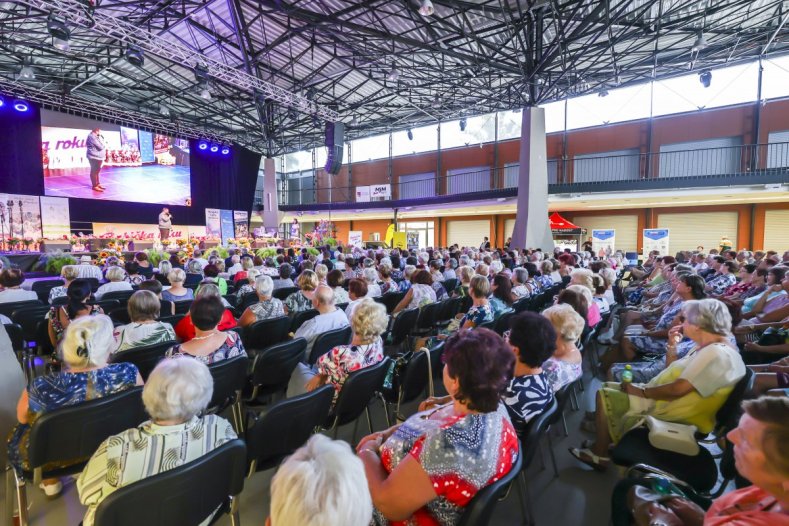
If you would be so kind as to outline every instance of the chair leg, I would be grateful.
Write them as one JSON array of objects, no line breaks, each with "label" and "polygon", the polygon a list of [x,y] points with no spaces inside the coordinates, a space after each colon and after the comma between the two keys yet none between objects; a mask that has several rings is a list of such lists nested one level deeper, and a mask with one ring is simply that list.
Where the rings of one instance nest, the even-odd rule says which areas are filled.
[{"label": "chair leg", "polygon": [[558,479],[559,474],[554,450],[550,433],[546,432],[547,439],[549,452],[555,475]]},{"label": "chair leg", "polygon": [[546,469],[546,465],[545,464],[541,441],[538,440],[537,447],[538,445],[538,449],[537,453],[540,459],[541,466],[541,470],[545,470]]},{"label": "chair leg", "polygon": [[521,492],[523,505],[522,510],[524,514],[524,518],[523,525],[531,525],[535,523],[534,519],[532,502],[527,477],[526,479],[525,470],[522,470],[518,478],[518,482],[523,491]]},{"label": "chair leg", "polygon": [[367,421],[370,434],[372,434],[373,433],[373,429],[371,417],[369,409],[369,404],[365,409],[365,413]]},{"label": "chair leg", "polygon": [[574,383],[570,390],[570,398],[571,406],[574,411],[578,411],[579,409],[579,404],[577,396],[576,389]]},{"label": "chair leg", "polygon": [[336,440],[338,435],[338,431],[339,427],[336,422],[335,422],[333,426],[333,434],[332,436],[334,440]]},{"label": "chair leg", "polygon": [[15,491],[15,478],[11,466],[5,468],[5,504],[3,512],[3,524],[11,526],[12,524],[14,504],[14,500],[12,497]]},{"label": "chair leg", "polygon": [[567,437],[569,436],[567,424],[565,416],[563,412],[561,416],[562,419],[563,429],[565,437]]},{"label": "chair leg", "polygon": [[16,497],[19,515],[19,526],[28,526],[29,522],[28,515],[28,509],[26,489],[26,484],[24,479],[20,479],[16,473],[12,468],[12,472],[15,480],[16,490]]}]

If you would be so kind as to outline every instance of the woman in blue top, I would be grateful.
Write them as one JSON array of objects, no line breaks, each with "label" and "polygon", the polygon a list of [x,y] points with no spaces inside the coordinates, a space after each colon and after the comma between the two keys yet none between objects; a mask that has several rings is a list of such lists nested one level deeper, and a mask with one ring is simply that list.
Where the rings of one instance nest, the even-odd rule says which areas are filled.
[{"label": "woman in blue top", "polygon": [[[77,318],[68,325],[61,344],[61,350],[64,368],[62,372],[50,374],[35,378],[30,386],[22,393],[17,406],[17,418],[19,422],[8,441],[8,455],[10,464],[19,471],[30,469],[27,453],[31,426],[42,414],[90,400],[115,394],[143,383],[136,367],[128,363],[107,364],[111,351],[116,345],[113,335],[113,324],[109,317],[102,315]],[[43,480],[42,488],[48,496],[57,495],[63,489],[59,479]]]},{"label": "woman in blue top", "polygon": [[492,292],[489,301],[494,314],[495,319],[499,318],[502,314],[512,311],[512,284],[510,279],[504,274],[498,274],[494,276],[491,286]]}]

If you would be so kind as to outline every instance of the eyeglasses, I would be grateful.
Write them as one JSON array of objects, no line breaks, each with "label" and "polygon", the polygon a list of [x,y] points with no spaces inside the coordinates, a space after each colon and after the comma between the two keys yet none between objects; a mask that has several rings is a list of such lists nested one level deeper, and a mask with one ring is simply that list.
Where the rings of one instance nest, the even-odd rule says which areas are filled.
[{"label": "eyeglasses", "polygon": [[679,318],[680,323],[684,323],[686,321],[686,317],[684,315],[680,315]]},{"label": "eyeglasses", "polygon": [[511,330],[506,330],[502,335],[505,340],[508,341],[509,341],[511,332]]}]

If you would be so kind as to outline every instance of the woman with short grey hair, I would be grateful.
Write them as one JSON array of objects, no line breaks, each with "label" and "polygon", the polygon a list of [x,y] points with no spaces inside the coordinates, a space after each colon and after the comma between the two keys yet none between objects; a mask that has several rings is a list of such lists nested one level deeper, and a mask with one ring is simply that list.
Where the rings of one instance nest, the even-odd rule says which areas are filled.
[{"label": "woman with short grey hair", "polygon": [[274,286],[273,280],[268,275],[259,275],[255,281],[255,290],[260,301],[252,305],[247,308],[239,319],[239,326],[245,327],[257,321],[279,317],[285,315],[283,301],[272,297]]},{"label": "woman with short grey hair", "polygon": [[68,285],[75,280],[79,278],[79,269],[77,265],[64,265],[61,270],[60,276],[64,281],[63,285],[54,287],[50,290],[47,303],[52,304],[55,299],[59,297],[63,297],[67,296]]},{"label": "woman with short grey hair", "polygon": [[175,303],[181,301],[191,301],[195,298],[192,289],[187,288],[183,285],[186,279],[186,274],[183,269],[178,268],[174,268],[167,274],[167,278],[170,284],[170,288],[162,291],[162,299]]},{"label": "woman with short grey hair", "polygon": [[[86,526],[93,526],[95,510],[111,493],[125,486],[200,458],[221,445],[237,437],[230,423],[222,417],[211,414],[197,416],[207,408],[213,393],[213,380],[207,365],[188,357],[174,357],[160,362],[151,373],[143,390],[143,403],[151,419],[137,427],[110,437],[101,444],[88,463],[77,481],[80,503],[88,507],[83,523]],[[199,525],[204,526],[210,523],[213,513]]]},{"label": "woman with short grey hair", "polygon": [[118,352],[138,347],[142,347],[167,342],[173,342],[177,339],[175,332],[170,323],[158,321],[160,310],[160,302],[156,294],[147,290],[137,290],[128,300],[127,308],[130,320],[129,324],[116,327],[113,334],[118,347],[113,352]]},{"label": "woman with short grey hair", "polygon": [[105,275],[108,281],[108,282],[99,287],[94,294],[95,300],[100,300],[103,295],[109,292],[124,291],[130,291],[134,289],[129,282],[125,281],[126,276],[126,272],[123,268],[116,266],[112,266],[107,271]]},{"label": "woman with short grey hair", "polygon": [[377,284],[378,278],[378,273],[376,269],[372,267],[366,267],[362,272],[362,278],[367,282],[368,292],[367,297],[374,298],[382,295],[381,287]]},{"label": "woman with short grey hair", "polygon": [[[706,434],[712,431],[717,413],[746,371],[745,366],[738,350],[730,341],[731,314],[725,304],[715,299],[685,300],[680,315],[681,325],[674,326],[669,331],[666,359],[667,368],[646,384],[608,382],[598,391],[595,419],[586,422],[585,429],[596,432],[596,441],[588,447],[570,449],[574,457],[598,470],[604,470],[609,462],[607,455],[610,444],[617,442],[646,415],[660,420],[695,426],[701,433]],[[696,345],[682,358],[677,358],[678,346],[687,337]]]}]

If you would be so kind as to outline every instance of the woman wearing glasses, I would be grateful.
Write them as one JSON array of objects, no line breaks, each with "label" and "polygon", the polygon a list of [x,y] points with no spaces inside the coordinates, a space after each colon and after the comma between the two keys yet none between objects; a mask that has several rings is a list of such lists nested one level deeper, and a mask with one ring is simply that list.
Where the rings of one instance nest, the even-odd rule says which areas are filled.
[{"label": "woman wearing glasses", "polygon": [[[647,384],[620,383],[605,383],[597,394],[597,403],[593,421],[586,421],[585,429],[596,433],[596,441],[587,447],[569,449],[573,456],[597,470],[604,471],[609,463],[608,450],[610,444],[615,443],[645,416],[649,415],[660,420],[696,426],[704,434],[712,431],[716,414],[740,379],[745,375],[746,369],[738,350],[730,342],[731,317],[725,304],[716,299],[689,300],[683,304],[679,318],[682,324],[670,329],[666,357],[667,368]],[[677,345],[684,336],[695,342],[695,348],[683,358],[677,359]]]}]

